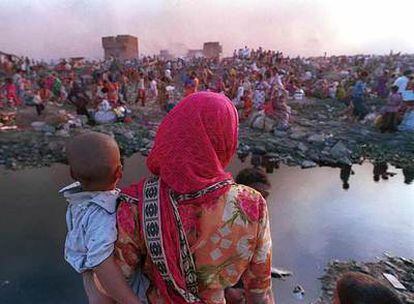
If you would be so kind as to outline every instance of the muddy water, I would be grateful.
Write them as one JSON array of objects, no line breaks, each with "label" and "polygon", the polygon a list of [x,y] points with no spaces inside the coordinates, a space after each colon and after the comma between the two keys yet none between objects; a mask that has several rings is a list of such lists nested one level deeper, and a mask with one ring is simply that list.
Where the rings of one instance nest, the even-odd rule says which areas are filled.
[{"label": "muddy water", "polygon": [[[284,282],[274,281],[274,288],[277,301],[282,304],[299,303],[292,295],[292,289],[299,283],[306,290],[305,304],[318,296],[320,286],[317,279],[323,272],[324,265],[331,259],[372,260],[386,251],[398,255],[414,257],[414,186],[405,184],[403,172],[394,168],[389,169],[397,174],[387,180],[373,181],[373,166],[369,164],[352,167],[354,174],[349,177],[349,190],[343,190],[339,169],[329,168],[317,168],[304,170],[282,166],[269,176],[272,186],[269,204],[271,219],[274,255],[273,262],[275,266],[292,270],[295,275]],[[0,304],[37,303],[86,303],[79,277],[63,260],[63,242],[65,234],[65,203],[57,194],[58,188],[70,182],[66,165],[55,165],[50,168],[33,169],[16,172],[0,170],[0,192],[1,196],[0,231]],[[126,185],[144,176],[146,172],[142,157],[136,155],[126,162],[123,184]],[[229,168],[234,174],[250,164],[235,160]]]}]

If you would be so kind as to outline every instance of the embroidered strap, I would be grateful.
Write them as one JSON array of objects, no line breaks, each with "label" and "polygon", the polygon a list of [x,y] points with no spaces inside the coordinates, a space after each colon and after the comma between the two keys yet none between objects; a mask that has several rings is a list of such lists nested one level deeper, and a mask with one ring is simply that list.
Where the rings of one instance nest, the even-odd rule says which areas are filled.
[{"label": "embroidered strap", "polygon": [[177,285],[169,269],[163,244],[161,227],[159,191],[160,191],[159,179],[154,177],[146,180],[143,191],[143,201],[142,208],[144,223],[143,227],[145,240],[148,251],[152,261],[159,271],[163,279],[180,294],[187,303],[201,302],[197,295],[197,278],[193,259],[189,249],[185,234],[183,230],[176,203],[172,199],[173,203],[174,215],[177,222],[177,227],[179,231],[180,251],[180,262],[181,268],[185,276],[187,291]]},{"label": "embroidered strap", "polygon": [[223,187],[234,184],[234,182],[231,178],[226,180],[222,181],[205,188],[196,192],[188,194],[180,194],[182,195],[176,194],[172,194],[175,201],[178,202],[189,200],[196,199],[211,192],[215,191]]},{"label": "embroidered strap", "polygon": [[189,248],[190,248],[181,220],[177,207],[177,203],[172,196],[172,191],[170,191],[170,198],[173,205],[174,216],[176,221],[179,234],[180,252],[180,258],[181,268],[184,274],[187,288],[191,293],[198,294],[198,284],[195,263]]}]

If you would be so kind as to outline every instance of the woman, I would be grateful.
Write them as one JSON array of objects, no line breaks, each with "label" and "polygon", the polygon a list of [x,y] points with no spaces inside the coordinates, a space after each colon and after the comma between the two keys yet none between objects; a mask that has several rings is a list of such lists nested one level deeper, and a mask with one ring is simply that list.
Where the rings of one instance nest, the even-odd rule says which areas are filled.
[{"label": "woman", "polygon": [[253,100],[254,108],[257,110],[262,110],[265,103],[266,96],[266,92],[270,87],[270,85],[264,80],[262,75],[258,73],[258,80],[256,81],[254,94],[253,96]]},{"label": "woman", "polygon": [[115,252],[124,275],[131,280],[139,269],[150,282],[148,290],[144,291],[149,303],[226,303],[223,290],[236,284],[242,278],[247,303],[273,303],[271,292],[271,241],[266,202],[259,193],[248,187],[235,184],[230,173],[224,171],[236,150],[238,131],[238,119],[236,110],[229,99],[221,94],[200,91],[185,98],[169,113],[159,127],[154,146],[147,160],[147,167],[155,175],[123,190],[117,212],[118,224],[118,239]]}]

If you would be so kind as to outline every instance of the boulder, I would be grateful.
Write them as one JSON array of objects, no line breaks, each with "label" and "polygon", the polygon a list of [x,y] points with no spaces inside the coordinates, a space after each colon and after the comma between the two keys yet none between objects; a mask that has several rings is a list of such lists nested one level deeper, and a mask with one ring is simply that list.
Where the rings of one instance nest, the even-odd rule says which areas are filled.
[{"label": "boulder", "polygon": [[342,141],[338,141],[330,150],[330,155],[336,158],[336,159],[349,158],[350,158],[351,154],[351,152],[345,145]]},{"label": "boulder", "polygon": [[42,131],[42,129],[46,124],[45,122],[41,121],[36,121],[31,123],[32,128],[36,131]]},{"label": "boulder", "polygon": [[325,140],[326,136],[323,134],[314,134],[310,136],[309,136],[307,140],[308,142],[313,143],[320,144],[325,142]]},{"label": "boulder", "polygon": [[249,126],[254,129],[263,130],[269,132],[273,130],[277,122],[273,120],[266,116],[264,113],[258,112],[259,113],[254,113],[249,121]]},{"label": "boulder", "polygon": [[302,162],[301,165],[301,166],[303,169],[312,168],[317,166],[317,163],[314,162],[309,160],[306,160]]},{"label": "boulder", "polygon": [[300,142],[299,143],[297,146],[297,147],[300,151],[304,153],[308,151],[309,149],[304,143]]}]

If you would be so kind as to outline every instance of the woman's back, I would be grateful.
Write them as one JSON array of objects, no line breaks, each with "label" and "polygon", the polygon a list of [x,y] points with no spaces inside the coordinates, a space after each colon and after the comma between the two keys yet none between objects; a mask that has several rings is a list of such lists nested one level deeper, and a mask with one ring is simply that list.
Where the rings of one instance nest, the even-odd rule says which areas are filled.
[{"label": "woman's back", "polygon": [[[248,187],[236,184],[231,186],[227,192],[208,205],[202,205],[181,204],[178,208],[181,218],[186,220],[182,222],[195,261],[197,274],[199,295],[204,303],[225,303],[224,289],[234,285],[241,279],[245,289],[254,299],[251,303],[271,303],[266,298],[271,286],[270,277],[271,249],[271,240],[266,203],[259,193]],[[125,275],[131,279],[137,266],[143,266],[143,273],[153,282],[153,276],[150,257],[148,255],[142,233],[138,233],[141,216],[137,201],[131,200],[131,196],[123,196],[118,211],[118,241],[116,245],[116,252],[122,269]],[[168,303],[163,301],[160,292],[152,284],[147,294],[150,303]],[[130,189],[126,192],[131,193]]]}]

